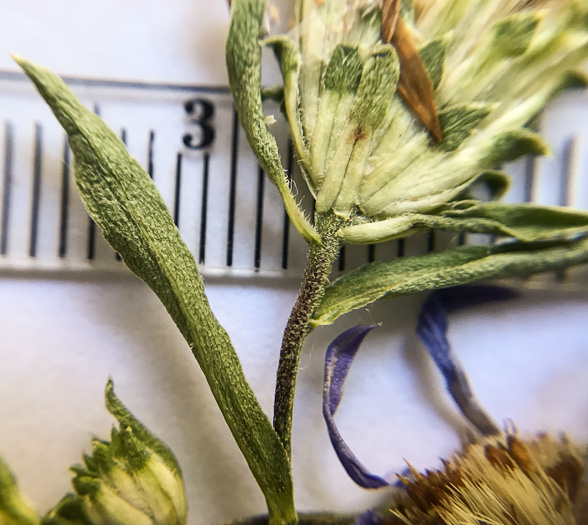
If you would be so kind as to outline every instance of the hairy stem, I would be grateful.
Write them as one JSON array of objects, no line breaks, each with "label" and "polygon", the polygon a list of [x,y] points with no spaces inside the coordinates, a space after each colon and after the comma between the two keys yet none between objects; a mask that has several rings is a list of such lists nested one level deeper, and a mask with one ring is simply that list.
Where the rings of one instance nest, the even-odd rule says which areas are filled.
[{"label": "hairy stem", "polygon": [[274,406],[274,427],[289,457],[291,457],[291,441],[293,408],[297,374],[301,352],[306,338],[310,331],[309,321],[314,310],[324,291],[334,261],[339,254],[340,244],[336,232],[340,229],[342,220],[332,215],[316,214],[315,226],[321,237],[321,244],[311,243],[309,249],[305,272],[298,296],[287,323],[283,336],[277,375]]}]

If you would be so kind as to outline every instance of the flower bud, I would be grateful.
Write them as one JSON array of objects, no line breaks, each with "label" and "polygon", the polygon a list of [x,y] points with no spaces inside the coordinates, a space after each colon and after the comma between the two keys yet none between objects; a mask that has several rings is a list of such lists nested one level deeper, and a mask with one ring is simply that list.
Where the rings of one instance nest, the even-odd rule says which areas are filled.
[{"label": "flower bud", "polygon": [[74,474],[73,485],[77,495],[67,495],[45,519],[47,524],[96,525],[182,525],[186,523],[187,510],[183,482],[177,461],[169,449],[149,432],[122,404],[114,394],[112,382],[108,382],[106,393],[106,404],[108,409],[118,420],[120,428],[112,428],[110,443],[94,439],[91,454],[84,457],[84,464],[72,467]]}]

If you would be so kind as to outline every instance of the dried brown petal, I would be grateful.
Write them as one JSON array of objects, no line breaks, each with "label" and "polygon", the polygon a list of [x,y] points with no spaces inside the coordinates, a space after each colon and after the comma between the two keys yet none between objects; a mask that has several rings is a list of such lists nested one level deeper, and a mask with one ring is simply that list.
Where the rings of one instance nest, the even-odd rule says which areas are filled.
[{"label": "dried brown petal", "polygon": [[392,42],[397,52],[400,63],[400,76],[397,90],[407,104],[414,112],[438,142],[442,142],[442,135],[434,99],[434,90],[432,82],[425,66],[419,54],[418,49],[413,39],[411,30],[401,17],[398,18],[390,41],[386,40],[383,27],[383,37],[385,42]]},{"label": "dried brown petal", "polygon": [[387,43],[391,42],[396,29],[397,24],[399,17],[400,8],[401,4],[401,0],[383,0],[382,9],[382,19],[381,28],[383,41]]}]

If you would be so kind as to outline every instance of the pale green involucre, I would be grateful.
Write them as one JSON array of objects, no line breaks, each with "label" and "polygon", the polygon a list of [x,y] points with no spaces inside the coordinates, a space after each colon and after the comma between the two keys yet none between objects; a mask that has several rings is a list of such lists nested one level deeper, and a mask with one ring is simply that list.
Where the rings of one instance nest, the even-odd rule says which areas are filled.
[{"label": "pale green involucre", "polygon": [[[521,0],[416,0],[402,3],[400,16],[408,26],[432,82],[443,140],[438,144],[396,90],[397,74],[390,68],[373,68],[374,55],[382,54],[383,44],[380,35],[380,2],[373,0],[297,0],[296,9],[297,25],[288,37],[298,57],[288,61],[297,68],[281,66],[287,77],[284,93],[288,117],[305,176],[316,199],[316,210],[321,213],[335,213],[348,221],[340,233],[343,242],[378,242],[384,239],[378,221],[393,219],[407,227],[403,233],[396,229],[394,235],[410,235],[411,214],[434,216],[469,196],[467,191],[480,180],[480,175],[503,163],[529,153],[543,154],[549,151],[547,145],[525,125],[564,88],[585,84],[584,76],[576,71],[588,57],[588,4],[582,0],[546,0],[529,3]],[[467,231],[471,223],[455,221],[460,231]]]}]

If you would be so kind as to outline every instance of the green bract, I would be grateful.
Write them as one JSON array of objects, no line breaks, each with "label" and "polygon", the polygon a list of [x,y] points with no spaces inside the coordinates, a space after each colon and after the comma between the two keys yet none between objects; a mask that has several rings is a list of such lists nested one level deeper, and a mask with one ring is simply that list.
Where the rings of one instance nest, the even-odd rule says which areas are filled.
[{"label": "green bract", "polygon": [[[547,0],[531,2],[512,0],[403,0],[395,33],[388,44],[382,40],[382,2],[373,0],[297,0],[296,5],[296,25],[289,35],[265,40],[277,53],[284,79],[284,107],[305,178],[316,200],[316,210],[320,215],[333,213],[346,220],[340,234],[343,243],[378,242],[414,232],[422,224],[442,228],[434,219],[470,197],[468,191],[474,184],[487,180],[496,199],[508,188],[508,176],[494,170],[495,166],[529,153],[545,154],[549,147],[525,125],[563,88],[585,84],[582,75],[574,71],[588,58],[588,5],[582,0]],[[420,85],[433,86],[433,111],[418,107]],[[229,60],[232,85],[251,86]],[[471,222],[455,217],[451,230],[470,231]],[[424,72],[415,71],[411,48],[419,53]],[[256,3],[249,0],[234,0],[233,7]],[[416,227],[412,225],[412,214],[418,214]],[[384,8],[395,2],[383,0]],[[434,138],[440,128],[441,141]]]},{"label": "green bract", "polygon": [[40,525],[40,521],[33,507],[20,492],[13,474],[0,458],[0,524],[5,525]]},{"label": "green bract", "polygon": [[113,385],[110,380],[106,388],[106,407],[117,420],[120,426],[112,429],[110,443],[94,439],[91,454],[84,457],[84,465],[71,467],[75,474],[73,481],[76,495],[67,495],[43,520],[44,525],[131,525],[186,525],[187,508],[182,477],[176,459],[166,445],[152,435],[127,409],[114,394]]}]

